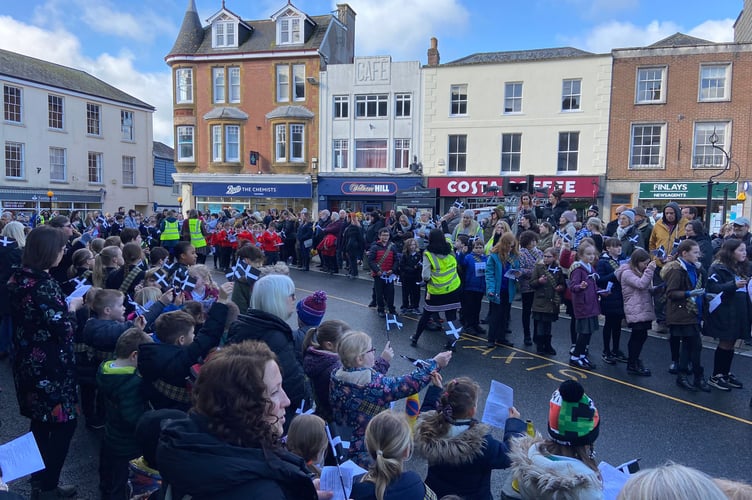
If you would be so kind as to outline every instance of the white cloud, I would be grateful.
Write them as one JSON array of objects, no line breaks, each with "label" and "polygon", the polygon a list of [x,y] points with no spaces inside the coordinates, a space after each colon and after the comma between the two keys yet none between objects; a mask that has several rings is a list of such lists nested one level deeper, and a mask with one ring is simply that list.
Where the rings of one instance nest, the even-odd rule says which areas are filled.
[{"label": "white cloud", "polygon": [[716,42],[733,42],[734,36],[733,26],[735,21],[734,19],[724,19],[722,20],[709,20],[704,22],[696,27],[691,29],[687,34],[696,37]]},{"label": "white cloud", "polygon": [[173,32],[178,31],[172,24],[150,10],[140,10],[138,16],[118,10],[109,2],[104,1],[92,2],[88,0],[77,0],[77,5],[82,21],[95,32],[136,40],[142,43],[150,41],[164,31]]}]

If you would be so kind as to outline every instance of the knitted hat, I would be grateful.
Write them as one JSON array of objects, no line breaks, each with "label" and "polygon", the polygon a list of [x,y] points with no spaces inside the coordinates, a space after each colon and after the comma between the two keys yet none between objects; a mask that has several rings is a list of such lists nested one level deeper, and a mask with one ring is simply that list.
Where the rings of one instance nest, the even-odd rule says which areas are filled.
[{"label": "knitted hat", "polygon": [[620,214],[623,216],[625,216],[630,219],[630,223],[634,223],[635,219],[635,213],[633,210],[629,209],[624,211]]},{"label": "knitted hat", "polygon": [[311,295],[299,301],[296,307],[299,320],[305,325],[317,327],[321,322],[326,312],[326,303],[327,297],[323,289],[315,292]]},{"label": "knitted hat", "polygon": [[549,413],[548,426],[549,434],[553,441],[566,446],[580,446],[594,443],[599,433],[599,413],[592,400],[585,394],[582,385],[572,380],[566,380],[553,394],[549,406]]},{"label": "knitted hat", "polygon": [[645,209],[640,206],[638,206],[631,209],[635,214],[636,216],[647,217],[647,213]]},{"label": "knitted hat", "polygon": [[576,221],[577,217],[575,211],[571,210],[567,210],[567,211],[562,212],[561,217],[565,218],[567,221],[572,223]]},{"label": "knitted hat", "polygon": [[589,212],[595,212],[596,215],[600,214],[599,213],[599,209],[597,205],[593,204],[588,209]]}]

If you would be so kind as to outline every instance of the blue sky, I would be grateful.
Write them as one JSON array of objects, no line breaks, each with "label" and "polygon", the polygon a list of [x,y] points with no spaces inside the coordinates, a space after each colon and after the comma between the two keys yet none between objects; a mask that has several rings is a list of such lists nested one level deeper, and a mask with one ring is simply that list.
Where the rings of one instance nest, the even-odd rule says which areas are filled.
[{"label": "blue sky", "polygon": [[[603,53],[615,48],[647,45],[678,31],[717,42],[733,40],[732,25],[743,6],[743,0],[702,1],[698,0],[530,0],[522,1],[496,0],[348,0],[356,13],[356,55],[391,55],[394,60],[418,60],[425,63],[430,36],[438,37],[442,63],[474,53],[567,46]],[[172,144],[170,73],[163,59],[174,42],[189,0],[30,0],[15,2],[5,0],[0,7],[0,47],[6,49],[84,70],[157,107],[154,119],[154,139]],[[245,19],[265,19],[286,4],[286,0],[226,0],[227,7]],[[337,1],[298,0],[291,3],[311,16],[334,11]],[[195,0],[202,23],[221,8],[222,0]]]}]

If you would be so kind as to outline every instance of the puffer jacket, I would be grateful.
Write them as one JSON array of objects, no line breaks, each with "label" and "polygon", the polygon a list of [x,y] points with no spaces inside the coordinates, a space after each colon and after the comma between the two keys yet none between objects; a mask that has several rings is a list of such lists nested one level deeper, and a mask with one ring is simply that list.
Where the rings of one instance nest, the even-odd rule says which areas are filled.
[{"label": "puffer jacket", "polygon": [[[674,243],[685,236],[686,219],[677,220],[676,225],[671,228],[665,224],[665,216],[656,222],[651,233],[649,242],[648,249],[651,252],[663,246],[667,254],[671,254],[675,248]],[[673,209],[677,215],[677,218],[681,217],[681,210],[676,202],[669,202],[663,210],[665,215],[665,208],[669,207]],[[661,268],[664,264],[660,260],[655,258],[656,264]]]},{"label": "puffer jacket", "polygon": [[666,283],[665,293],[667,298],[666,309],[666,324],[671,325],[688,325],[699,324],[702,309],[703,297],[687,297],[685,292],[703,288],[705,284],[705,277],[701,265],[697,264],[697,280],[694,287],[691,282],[685,261],[677,259],[664,265],[661,271],[661,276]]},{"label": "puffer jacket", "polygon": [[[592,270],[588,271],[580,261],[576,261],[570,268],[569,289],[572,294],[572,301],[575,319],[584,319],[593,317],[597,317],[600,313],[597,290],[595,266],[592,266]],[[581,289],[580,285],[584,280],[588,285],[585,289]]]},{"label": "puffer jacket", "polygon": [[596,270],[598,274],[597,282],[599,289],[606,289],[609,282],[613,284],[609,294],[600,294],[600,302],[601,312],[605,315],[624,316],[623,294],[620,283],[615,274],[619,267],[619,259],[612,258],[608,253],[604,252],[596,266]]},{"label": "puffer jacket", "polygon": [[603,487],[599,474],[577,459],[555,455],[546,455],[541,452],[540,447],[543,442],[540,438],[535,438],[527,436],[515,441],[510,452],[512,477],[517,480],[520,497],[524,500],[535,500],[539,498],[554,498],[554,494],[560,494],[564,497],[582,500],[600,500],[604,498]]},{"label": "puffer jacket", "polygon": [[627,262],[616,271],[616,276],[621,284],[624,303],[624,312],[628,323],[635,323],[655,320],[654,304],[651,290],[654,271],[654,267],[650,266],[646,268],[642,275],[638,275],[630,266]]},{"label": "puffer jacket", "polygon": [[303,370],[311,382],[313,388],[316,405],[316,414],[327,421],[331,421],[333,417],[331,406],[329,399],[329,391],[331,376],[332,372],[341,366],[340,360],[337,353],[313,348],[309,347],[303,355]]}]

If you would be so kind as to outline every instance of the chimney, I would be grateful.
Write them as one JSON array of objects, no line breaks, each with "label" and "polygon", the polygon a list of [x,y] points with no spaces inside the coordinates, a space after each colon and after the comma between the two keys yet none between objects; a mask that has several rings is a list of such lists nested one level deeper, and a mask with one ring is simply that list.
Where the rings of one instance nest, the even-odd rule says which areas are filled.
[{"label": "chimney", "polygon": [[349,28],[353,28],[356,14],[352,8],[346,3],[342,4],[337,4],[337,18],[341,23]]},{"label": "chimney", "polygon": [[427,51],[427,58],[428,66],[438,66],[440,61],[440,55],[437,47],[438,45],[438,41],[436,37],[431,37],[430,42],[431,46]]}]

